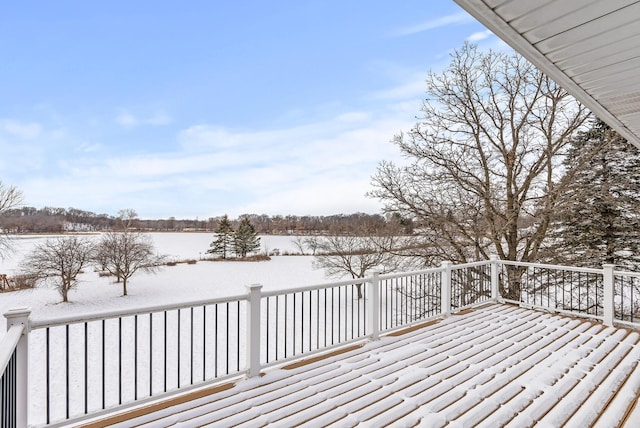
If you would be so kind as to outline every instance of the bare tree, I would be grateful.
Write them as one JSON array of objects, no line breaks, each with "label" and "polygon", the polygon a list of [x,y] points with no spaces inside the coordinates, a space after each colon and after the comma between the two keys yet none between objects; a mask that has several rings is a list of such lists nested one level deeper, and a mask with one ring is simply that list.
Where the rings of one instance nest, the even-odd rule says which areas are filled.
[{"label": "bare tree", "polygon": [[116,276],[116,283],[122,281],[123,291],[123,295],[127,296],[127,287],[128,281],[136,272],[140,271],[155,272],[165,260],[165,257],[155,253],[153,243],[149,237],[143,233],[127,230],[120,232],[109,232],[104,234],[96,247],[94,261],[104,270]]},{"label": "bare tree", "polygon": [[304,246],[305,246],[310,250],[312,255],[316,255],[318,248],[317,249],[318,241],[313,237],[305,237],[303,241]]},{"label": "bare tree", "polygon": [[312,255],[317,255],[319,239],[317,236],[304,236],[298,235],[291,241],[296,247],[302,255],[306,255],[308,250]]},{"label": "bare tree", "polygon": [[118,211],[118,218],[120,222],[120,227],[125,231],[130,229],[135,228],[138,218],[137,212],[133,209],[122,209]]},{"label": "bare tree", "polygon": [[55,287],[61,295],[63,302],[68,302],[68,293],[77,286],[77,276],[87,264],[92,260],[93,246],[90,241],[73,236],[50,239],[41,244],[37,244],[34,249],[24,260],[22,269],[28,275],[33,275],[40,281],[52,280]]},{"label": "bare tree", "polygon": [[382,161],[372,181],[374,189],[369,195],[384,201],[386,213],[396,213],[415,221],[415,230],[422,236],[424,258],[432,265],[444,259],[458,262],[485,259],[494,254],[505,260],[535,261],[548,230],[559,196],[565,189],[571,178],[565,175],[561,165],[565,150],[588,116],[588,111],[564,90],[518,55],[492,52],[480,53],[474,45],[466,44],[452,55],[450,66],[442,74],[430,73],[427,79],[427,98],[422,106],[423,117],[410,132],[396,136],[393,140],[407,159],[407,165],[398,165]]},{"label": "bare tree", "polygon": [[295,246],[298,250],[300,254],[304,255],[306,254],[306,250],[305,237],[299,235],[290,241],[295,245]]},{"label": "bare tree", "polygon": [[[0,219],[8,211],[19,207],[23,201],[23,196],[22,192],[13,186],[5,186],[0,180]],[[11,249],[9,240],[4,225],[0,222],[0,259],[2,259],[6,253]]]},{"label": "bare tree", "polygon": [[[313,264],[315,268],[324,269],[327,276],[340,278],[346,275],[356,278],[363,278],[375,268],[382,268],[386,271],[394,271],[399,269],[403,259],[391,250],[400,246],[398,237],[391,235],[344,235],[342,236],[312,237],[308,238],[313,241],[316,251]],[[362,284],[357,284],[358,297],[362,299]]]}]

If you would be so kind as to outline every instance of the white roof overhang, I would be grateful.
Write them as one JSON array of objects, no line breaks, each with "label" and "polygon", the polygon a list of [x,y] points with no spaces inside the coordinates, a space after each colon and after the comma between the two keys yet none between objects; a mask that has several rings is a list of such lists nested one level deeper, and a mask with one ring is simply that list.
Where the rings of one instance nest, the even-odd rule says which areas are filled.
[{"label": "white roof overhang", "polygon": [[568,91],[599,117],[615,129],[630,142],[640,147],[640,1],[619,0],[453,0],[460,6]]}]

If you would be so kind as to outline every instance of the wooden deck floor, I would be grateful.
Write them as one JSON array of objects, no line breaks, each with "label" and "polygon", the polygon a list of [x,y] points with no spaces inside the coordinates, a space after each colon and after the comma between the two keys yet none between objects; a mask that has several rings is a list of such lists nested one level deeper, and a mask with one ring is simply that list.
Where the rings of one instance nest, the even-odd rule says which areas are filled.
[{"label": "wooden deck floor", "polygon": [[535,425],[549,427],[640,427],[640,406],[636,406],[640,389],[640,336],[637,331],[607,327],[593,322],[505,305],[492,304],[461,314],[452,316],[418,329],[351,348],[340,354],[302,364],[267,370],[262,376],[215,388],[185,398],[166,401],[139,413],[128,412],[85,426],[142,427],[258,427],[325,426],[348,427],[415,426],[438,427],[523,427]]}]

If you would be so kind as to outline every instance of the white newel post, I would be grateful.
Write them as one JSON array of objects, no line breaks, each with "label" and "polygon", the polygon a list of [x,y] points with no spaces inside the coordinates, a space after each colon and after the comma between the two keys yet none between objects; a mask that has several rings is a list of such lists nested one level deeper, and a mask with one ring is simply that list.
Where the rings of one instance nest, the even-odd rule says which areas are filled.
[{"label": "white newel post", "polygon": [[490,258],[491,276],[491,299],[497,302],[500,298],[499,285],[499,257],[493,254]]},{"label": "white newel post", "polygon": [[7,331],[14,325],[21,324],[25,326],[21,337],[16,349],[17,352],[16,357],[16,399],[17,407],[16,422],[18,428],[27,428],[28,406],[28,337],[30,329],[29,319],[30,309],[26,308],[10,309],[4,315],[7,321]]},{"label": "white newel post", "polygon": [[372,280],[368,283],[369,289],[369,294],[368,292],[369,299],[367,303],[369,316],[368,323],[368,327],[372,340],[379,340],[380,312],[380,285],[379,272],[375,271],[372,275]]},{"label": "white newel post", "polygon": [[604,312],[603,323],[608,326],[613,326],[614,316],[614,271],[615,265],[611,264],[603,264],[603,291],[604,297],[603,310]]},{"label": "white newel post", "polygon": [[261,291],[262,285],[255,284],[247,287],[249,291],[249,298],[247,314],[247,331],[246,335],[247,339],[246,348],[247,355],[248,373],[248,377],[254,377],[260,375],[261,366],[260,362],[261,340]]},{"label": "white newel post", "polygon": [[451,265],[452,265],[450,261],[443,261],[441,264],[441,268],[443,268],[441,284],[441,311],[444,316],[448,316],[451,311]]}]

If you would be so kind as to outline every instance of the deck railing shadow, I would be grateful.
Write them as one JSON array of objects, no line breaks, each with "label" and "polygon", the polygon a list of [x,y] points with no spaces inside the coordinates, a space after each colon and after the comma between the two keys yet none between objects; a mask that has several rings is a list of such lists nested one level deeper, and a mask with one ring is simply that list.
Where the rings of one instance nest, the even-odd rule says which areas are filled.
[{"label": "deck railing shadow", "polygon": [[385,274],[375,273],[369,277],[287,290],[263,291],[260,285],[249,286],[246,295],[85,316],[32,321],[28,309],[15,309],[6,313],[8,332],[2,339],[0,350],[0,405],[2,409],[0,427],[55,426],[107,413],[234,377],[259,375],[263,369],[362,340],[376,340],[383,334],[488,302],[504,302],[595,319],[610,325],[616,323],[637,328],[640,309],[640,274],[617,271],[610,265],[597,269],[500,261],[495,259],[460,265],[445,262],[440,267],[414,272]]}]

